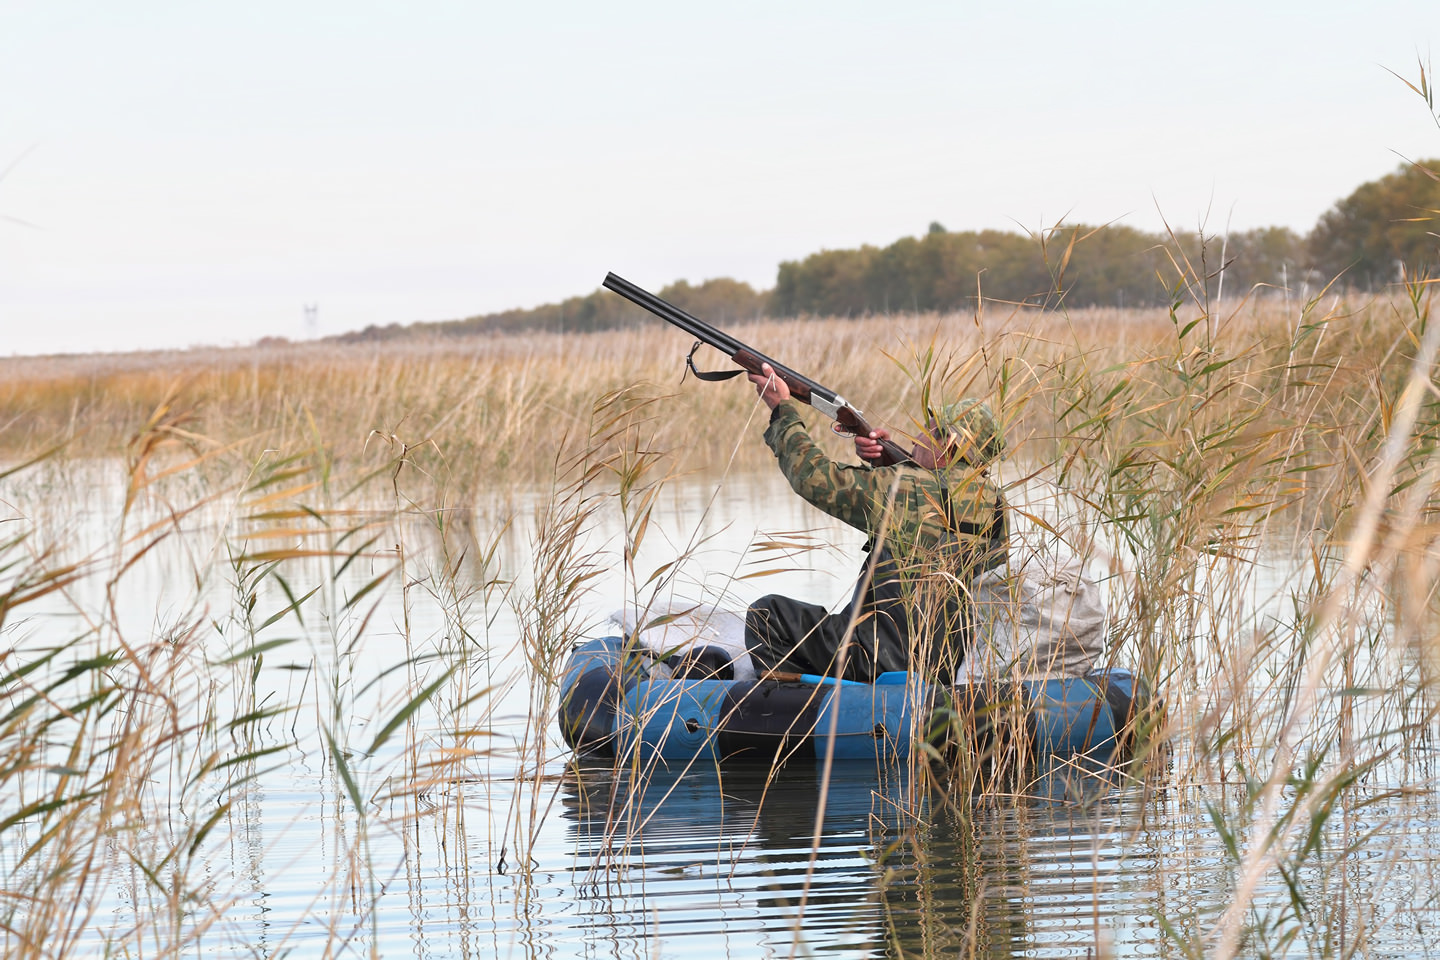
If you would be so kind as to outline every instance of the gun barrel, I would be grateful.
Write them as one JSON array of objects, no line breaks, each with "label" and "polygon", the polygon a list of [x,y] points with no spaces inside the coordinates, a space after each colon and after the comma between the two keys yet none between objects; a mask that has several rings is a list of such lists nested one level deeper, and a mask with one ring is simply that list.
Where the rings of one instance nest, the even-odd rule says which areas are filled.
[{"label": "gun barrel", "polygon": [[819,397],[829,416],[834,417],[834,407],[846,405],[838,394],[815,381],[767,356],[663,299],[609,271],[602,286],[634,302],[642,308],[684,330],[699,340],[717,349],[739,362],[742,354],[748,358],[741,366],[754,361],[767,363],[790,383],[792,390],[802,391],[797,398],[809,403]]},{"label": "gun barrel", "polygon": [[604,281],[603,286],[631,301],[651,313],[683,329],[691,335],[733,357],[744,345],[739,341],[663,299],[609,271]]},{"label": "gun barrel", "polygon": [[[609,271],[602,286],[622,296],[651,313],[691,334],[698,340],[718,349],[746,369],[759,371],[761,363],[766,363],[787,382],[795,399],[810,404],[849,430],[867,434],[871,429],[861,413],[833,391],[790,368],[783,365],[654,294]],[[892,441],[882,440],[884,454],[878,463],[885,465],[908,462],[910,456]]]}]

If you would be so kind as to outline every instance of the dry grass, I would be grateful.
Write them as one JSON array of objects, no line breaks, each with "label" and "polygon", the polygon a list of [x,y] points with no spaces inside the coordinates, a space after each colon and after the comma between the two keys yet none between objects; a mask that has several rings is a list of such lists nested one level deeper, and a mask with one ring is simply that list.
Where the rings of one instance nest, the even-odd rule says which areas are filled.
[{"label": "dry grass", "polygon": [[[214,445],[239,444],[229,462],[244,467],[263,449],[289,449],[321,440],[342,470],[366,462],[365,452],[378,436],[398,438],[454,489],[470,491],[511,483],[532,484],[553,476],[557,454],[577,452],[593,398],[634,386],[667,399],[657,442],[669,449],[686,449],[686,466],[709,470],[735,459],[747,469],[764,463],[763,447],[737,441],[754,399],[743,385],[680,384],[688,342],[681,332],[657,322],[637,329],[565,336],[548,333],[366,345],[305,344],[282,347],[0,360],[0,454],[16,458],[65,441],[71,455],[116,455],[162,401],[187,412],[186,430]],[[986,389],[1004,350],[1041,366],[1061,356],[1100,351],[1130,358],[1164,340],[1170,324],[1163,311],[1085,310],[1071,315],[1019,313],[1000,306],[982,316],[910,316],[767,322],[739,326],[729,332],[845,394],[882,421],[904,428],[917,390],[901,368],[912,365],[914,349],[939,342],[954,355],[989,348],[985,364],[972,370],[976,384]],[[701,365],[724,366],[724,357],[702,350]]]},{"label": "dry grass", "polygon": [[[603,506],[624,518],[626,579],[639,591],[652,572],[631,568],[662,484],[682,472],[767,469],[760,410],[746,384],[679,383],[685,336],[661,324],[602,334],[4,361],[0,366],[0,447],[13,461],[64,445],[65,458],[122,457],[128,467],[118,539],[76,564],[48,551],[44,515],[7,517],[22,534],[0,544],[0,631],[14,638],[27,604],[62,595],[77,576],[96,578],[110,599],[124,592],[132,566],[203,508],[230,511],[219,535],[228,567],[196,569],[196,583],[222,574],[235,593],[228,619],[196,607],[163,630],[132,637],[112,609],[94,612],[82,636],[46,641],[49,659],[0,658],[0,745],[14,761],[0,771],[0,790],[20,800],[0,818],[7,885],[45,883],[0,911],[7,944],[20,955],[70,954],[100,920],[85,912],[117,872],[95,850],[115,845],[146,875],[131,929],[106,928],[108,949],[178,956],[204,940],[226,904],[199,881],[207,845],[275,745],[301,700],[315,709],[337,795],[351,823],[327,891],[350,904],[347,923],[373,923],[378,893],[369,852],[378,795],[417,811],[424,791],[461,778],[485,739],[493,678],[484,671],[494,604],[514,604],[527,671],[533,726],[522,751],[529,809],[512,809],[500,848],[523,860],[545,815],[543,730],[554,710],[555,678],[594,559],[580,547],[586,522]],[[903,430],[928,393],[985,395],[1007,421],[1014,492],[1044,484],[1070,509],[1062,532],[1075,550],[1106,554],[1117,583],[1116,661],[1134,667],[1171,702],[1169,737],[1192,745],[1180,784],[1240,784],[1241,800],[1216,819],[1234,859],[1238,907],[1221,920],[1173,930],[1181,952],[1230,954],[1293,941],[1300,928],[1330,919],[1332,898],[1246,914],[1255,877],[1307,869],[1326,893],[1346,892],[1347,874],[1322,863],[1316,837],[1332,812],[1369,809],[1364,775],[1408,749],[1434,724],[1439,551],[1436,368],[1426,286],[1375,302],[1253,300],[1220,310],[1197,298],[1171,310],[1033,314],[994,304],[982,314],[763,322],[729,332],[846,394],[876,419]],[[400,589],[406,618],[420,594],[443,610],[443,638],[405,637],[404,686],[360,743],[346,739],[356,701],[353,660],[382,591]],[[525,591],[510,591],[494,560],[499,532],[453,506],[486,491],[539,490]],[[275,631],[308,617],[310,691],[295,701],[265,703],[254,694],[263,659],[291,648]],[[1293,618],[1282,623],[1250,607],[1255,562],[1278,549],[1294,562]],[[359,768],[357,759],[403,737],[411,748],[387,767]],[[358,588],[341,575],[366,563],[376,572]],[[1348,819],[1340,838],[1342,861],[1359,841]],[[226,640],[222,653],[202,641],[213,625]],[[55,742],[76,746],[58,763]]]}]

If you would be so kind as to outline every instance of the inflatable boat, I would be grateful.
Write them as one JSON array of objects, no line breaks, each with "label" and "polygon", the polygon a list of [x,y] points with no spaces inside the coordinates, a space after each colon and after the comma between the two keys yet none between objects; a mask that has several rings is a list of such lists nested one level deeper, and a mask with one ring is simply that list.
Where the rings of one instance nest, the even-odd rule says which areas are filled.
[{"label": "inflatable boat", "polygon": [[726,675],[723,660],[694,656],[681,663],[660,664],[636,653],[621,636],[586,640],[571,653],[562,679],[559,723],[566,742],[581,755],[693,762],[774,762],[830,755],[839,760],[893,761],[906,758],[923,742],[942,752],[962,749],[1039,761],[1083,758],[1104,766],[1128,760],[1138,729],[1153,722],[1158,706],[1139,679],[1125,669],[1102,669],[1083,676],[976,683],[944,688],[912,681],[908,673],[886,673],[867,683],[810,675],[773,675],[740,680]]}]

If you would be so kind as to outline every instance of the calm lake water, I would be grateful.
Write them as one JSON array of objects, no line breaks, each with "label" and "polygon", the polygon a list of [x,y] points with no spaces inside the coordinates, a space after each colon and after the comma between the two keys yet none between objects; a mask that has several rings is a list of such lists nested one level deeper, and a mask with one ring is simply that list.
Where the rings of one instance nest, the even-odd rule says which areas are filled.
[{"label": "calm lake water", "polygon": [[[475,568],[445,579],[439,538],[420,525],[388,530],[377,548],[339,572],[330,560],[296,560],[287,584],[297,596],[320,585],[305,618],[282,619],[253,638],[284,640],[255,660],[209,667],[203,700],[224,716],[242,696],[300,707],[249,726],[232,749],[258,754],[221,778],[186,775],[155,783],[146,815],[127,829],[164,836],[226,801],[231,803],[183,876],[189,898],[177,909],[113,836],[97,841],[100,881],[82,889],[88,916],[72,955],[491,957],[1006,957],[1187,956],[1182,939],[1206,949],[1239,880],[1229,833],[1251,816],[1242,774],[1209,777],[1183,735],[1143,782],[1104,784],[1064,769],[979,800],[931,795],[904,770],[836,764],[817,824],[823,767],[623,772],[605,763],[573,762],[549,715],[537,716],[537,683],[520,647],[536,550],[530,508],[523,497],[488,569],[515,585],[484,597]],[[1299,827],[1317,838],[1313,855],[1263,873],[1248,918],[1268,932],[1245,955],[1405,957],[1440,956],[1434,720],[1428,715],[1400,749],[1385,753],[1338,809],[1308,813]],[[632,571],[619,561],[620,521],[603,512],[586,529],[598,572],[577,606],[576,633],[603,634],[605,617],[653,570],[684,553],[669,593],[738,608],[762,593],[780,592],[835,604],[849,593],[862,538],[806,508],[776,478],[760,477],[666,487]],[[96,577],[6,623],[5,645],[25,655],[112,613],[118,634],[144,638],[196,622],[212,665],[247,642],[235,618],[242,576],[225,545],[253,528],[215,509],[188,517],[184,529],[123,573],[124,589],[105,594]],[[33,520],[80,555],[116,538],[120,487],[101,476],[66,508],[42,507],[44,489],[8,492],[13,516]],[[22,818],[0,834],[0,865],[12,894],[35,879],[24,850],[40,839],[38,822]],[[445,688],[369,751],[386,721],[456,662]],[[1283,605],[1284,571],[1260,574],[1246,599]],[[273,579],[260,585],[251,626],[289,602]],[[471,522],[482,540],[509,511],[498,504],[477,510]],[[1163,692],[1181,716],[1203,692],[1178,685]],[[403,567],[354,606],[349,600],[403,556]],[[14,781],[3,798],[7,812],[21,801]],[[47,782],[43,770],[21,784],[29,791]]]}]

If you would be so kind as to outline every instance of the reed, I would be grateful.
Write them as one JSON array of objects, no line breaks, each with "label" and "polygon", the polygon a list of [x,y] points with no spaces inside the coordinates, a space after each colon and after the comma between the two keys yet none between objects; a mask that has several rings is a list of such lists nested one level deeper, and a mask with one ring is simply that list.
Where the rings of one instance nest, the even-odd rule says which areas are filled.
[{"label": "reed", "polygon": [[[1428,284],[1416,282],[1395,299],[1358,304],[1323,296],[1278,319],[1253,302],[1223,311],[1206,301],[1181,302],[1135,337],[1105,336],[1078,324],[1017,331],[1014,323],[984,339],[986,319],[974,318],[976,333],[945,339],[941,320],[894,357],[897,410],[927,393],[985,395],[1007,418],[1016,447],[1009,484],[1022,521],[1110,572],[1117,615],[1110,652],[1116,663],[1134,665],[1171,706],[1165,725],[1141,732],[1141,760],[1163,759],[1165,742],[1186,743],[1175,784],[1204,791],[1238,785],[1238,800],[1209,803],[1214,827],[1234,857],[1236,895],[1230,911],[1188,923],[1162,917],[1177,949],[1187,955],[1283,951],[1302,941],[1312,955],[1339,956],[1355,951],[1373,917],[1349,913],[1347,858],[1365,854],[1400,861],[1403,850],[1369,851],[1357,826],[1367,812],[1416,788],[1368,790],[1365,781],[1411,748],[1436,717],[1433,638],[1436,372]],[[1293,892],[1289,904],[1258,906],[1252,898],[1259,878],[1279,874]],[[976,777],[962,763],[947,802],[963,817]],[[1267,569],[1283,573],[1284,583],[1265,583]]]},{"label": "reed", "polygon": [[[450,783],[487,750],[475,738],[488,731],[486,687],[475,681],[483,666],[484,618],[470,619],[471,603],[486,603],[495,582],[456,577],[456,562],[423,576],[381,541],[410,527],[434,527],[443,513],[408,499],[403,454],[342,483],[321,446],[266,453],[242,473],[215,466],[237,449],[190,430],[196,418],[168,397],[131,429],[109,536],[87,543],[65,537],[68,494],[89,509],[76,485],[95,481],[52,451],[5,470],[9,536],[0,546],[0,744],[8,761],[0,769],[0,936],[6,956],[181,955],[242,944],[231,919],[244,891],[216,881],[214,859],[253,829],[254,789],[298,751],[326,765],[336,813],[314,914],[289,918],[276,932],[280,947],[319,916],[335,945],[373,934],[380,887],[371,840],[396,828],[378,813],[381,800],[407,802],[439,782]],[[386,587],[397,571],[424,585],[467,627],[459,637],[413,638],[402,623],[403,653],[376,677],[355,669]],[[153,602],[164,605],[137,619],[131,597],[157,585],[147,566],[168,552],[186,565]],[[275,668],[299,678],[288,690],[275,687]],[[394,672],[406,679],[386,692],[372,687]],[[403,733],[411,749],[395,751],[391,740]]]},{"label": "reed", "polygon": [[[376,347],[326,344],[106,357],[62,357],[0,361],[0,445],[11,456],[23,456],[64,441],[68,455],[117,455],[135,430],[166,398],[188,409],[192,433],[223,445],[237,444],[230,466],[241,470],[265,449],[291,449],[319,435],[342,470],[363,470],[368,440],[380,434],[407,442],[413,462],[461,493],[547,481],[558,455],[577,456],[585,433],[584,412],[594,398],[622,390],[668,397],[658,441],[663,449],[687,448],[689,465],[708,470],[737,457],[741,467],[762,462],[749,443],[735,451],[735,417],[752,399],[741,385],[679,387],[686,341],[672,328],[655,323],[625,330],[566,336],[548,333],[394,343]],[[969,317],[904,317],[759,322],[736,327],[735,334],[854,396],[855,400],[904,426],[909,387],[889,355],[934,335],[977,348],[988,334]],[[1152,312],[1089,311],[1083,318],[1006,317],[1004,325],[1042,335],[1051,330],[1095,328],[1097,340],[1113,344],[1118,329],[1126,340],[1156,322]]]},{"label": "reed", "polygon": [[[602,519],[617,525],[627,604],[647,612],[676,591],[701,542],[691,537],[651,570],[639,565],[667,484],[685,475],[728,476],[770,468],[752,392],[743,385],[678,384],[684,340],[658,325],[578,336],[534,335],[363,346],[318,345],[109,358],[56,358],[0,364],[7,538],[0,540],[0,870],[0,929],[8,955],[42,957],[104,952],[177,957],[226,940],[237,892],[206,875],[206,856],[247,828],[247,788],[295,753],[317,760],[329,780],[325,869],[311,916],[292,920],[282,942],[322,915],[331,947],[375,939],[389,875],[375,850],[430,823],[446,839],[465,822],[467,793],[481,783],[516,783],[492,851],[511,874],[521,922],[540,890],[528,867],[556,796],[553,718],[560,663],[594,607],[586,592],[605,556],[589,538]],[[1212,303],[1206,277],[1178,262],[1170,310],[1041,312],[995,303],[976,314],[767,321],[736,327],[734,334],[838,389],[901,432],[930,397],[984,396],[1003,417],[1012,452],[1002,475],[1021,531],[1057,541],[1107,576],[1114,613],[1109,656],[1139,671],[1169,706],[1139,732],[1138,790],[1198,802],[1229,858],[1227,909],[1159,917],[1173,955],[1352,954],[1385,919],[1357,893],[1352,864],[1397,871],[1406,851],[1369,840],[1389,804],[1435,788],[1424,754],[1436,720],[1436,596],[1440,589],[1440,411],[1430,284],[1412,281],[1391,297],[1355,303],[1328,291],[1302,305],[1276,297]],[[1026,801],[1025,760],[1000,739],[994,755],[916,766],[899,840],[887,833],[879,859],[921,849],[932,816],[972,831],[976,811]],[[140,624],[126,611],[142,569],[172,548],[186,558],[178,598]],[[984,954],[984,918],[975,912],[955,931],[919,906],[918,928],[933,955]],[[78,544],[68,513],[95,485],[106,491],[109,539]],[[492,744],[495,705],[520,686],[527,713],[520,742],[504,753]],[[606,846],[622,862],[642,824],[618,815],[607,822]],[[1019,781],[981,778],[981,765],[1011,762]],[[377,636],[393,641],[379,670],[364,661]],[[434,634],[417,629],[422,608],[443,625]],[[894,912],[896,944],[913,915]],[[957,866],[974,888],[980,861]],[[1284,898],[1257,894],[1278,876]],[[616,782],[646,775],[633,761]],[[808,886],[791,891],[803,916]]]}]

